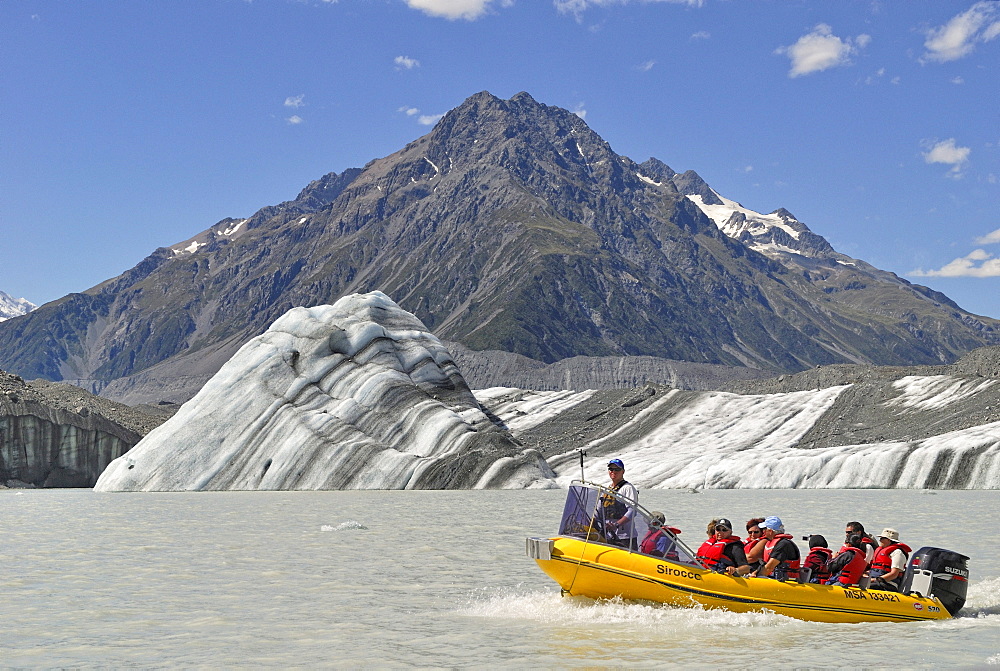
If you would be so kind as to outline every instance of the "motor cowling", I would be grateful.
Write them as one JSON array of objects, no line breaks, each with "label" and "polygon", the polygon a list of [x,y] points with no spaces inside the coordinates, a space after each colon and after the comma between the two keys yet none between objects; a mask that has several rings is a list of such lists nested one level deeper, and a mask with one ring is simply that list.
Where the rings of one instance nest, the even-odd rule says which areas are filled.
[{"label": "motor cowling", "polygon": [[969,557],[946,549],[930,547],[922,547],[910,557],[899,592],[906,594],[916,592],[923,596],[937,597],[953,617],[964,606],[968,590],[969,572],[967,564]]}]

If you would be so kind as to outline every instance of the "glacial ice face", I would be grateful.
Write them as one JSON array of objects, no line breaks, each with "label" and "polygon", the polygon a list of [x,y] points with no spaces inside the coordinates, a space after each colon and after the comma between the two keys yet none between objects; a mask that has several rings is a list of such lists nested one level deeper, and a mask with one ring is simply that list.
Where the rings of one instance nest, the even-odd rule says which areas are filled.
[{"label": "glacial ice face", "polygon": [[485,415],[444,346],[414,317],[378,291],[341,298],[334,305],[291,309],[261,335],[247,343],[175,416],[147,435],[136,447],[109,465],[94,488],[102,491],[495,488],[551,487],[553,473],[535,450],[523,450]]},{"label": "glacial ice face", "polygon": [[[680,392],[672,389],[608,434],[579,446],[587,452],[583,474],[587,480],[602,482],[606,479],[605,465],[611,456],[624,459],[628,478],[641,488],[715,489],[826,488],[931,488],[1000,489],[1000,422],[991,422],[918,439],[813,447],[802,440],[832,408],[849,384],[826,388],[775,394],[741,395],[722,392]],[[560,414],[587,400],[589,393],[525,392],[512,396],[509,389],[497,388],[477,392],[477,396],[520,438],[543,422],[555,421]],[[932,376],[906,376],[891,385],[902,394],[882,402],[886,410],[893,413],[939,410],[960,399],[991,392],[996,380]],[[561,487],[581,477],[577,450],[547,456]]]}]

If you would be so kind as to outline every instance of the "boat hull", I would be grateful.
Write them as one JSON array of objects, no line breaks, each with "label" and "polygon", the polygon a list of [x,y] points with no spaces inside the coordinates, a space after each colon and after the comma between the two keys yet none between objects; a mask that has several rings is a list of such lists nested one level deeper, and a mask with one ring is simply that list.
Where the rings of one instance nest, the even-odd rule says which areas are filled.
[{"label": "boat hull", "polygon": [[597,598],[621,598],[629,600],[645,600],[678,606],[724,609],[736,612],[769,611],[808,621],[842,623],[892,621],[897,622],[948,619],[951,615],[937,598],[769,579],[734,577],[606,545],[568,537],[550,538],[549,557],[535,558],[541,569],[561,586],[565,594]]}]

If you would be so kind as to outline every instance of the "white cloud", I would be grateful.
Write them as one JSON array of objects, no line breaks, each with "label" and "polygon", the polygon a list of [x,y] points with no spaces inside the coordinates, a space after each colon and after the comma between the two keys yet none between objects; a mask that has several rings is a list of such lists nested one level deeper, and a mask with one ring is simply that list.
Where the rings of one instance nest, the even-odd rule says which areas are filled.
[{"label": "white cloud", "polygon": [[284,102],[284,106],[288,107],[297,108],[303,107],[305,105],[304,100],[304,94],[302,95],[287,97]]},{"label": "white cloud", "polygon": [[286,122],[291,125],[297,125],[303,123],[305,120],[297,115],[293,115],[290,117],[286,118]]},{"label": "white cloud", "polygon": [[587,112],[583,102],[579,102],[572,111],[572,112],[582,119],[585,119]]},{"label": "white cloud", "polygon": [[940,163],[952,166],[948,174],[954,177],[960,177],[972,148],[956,146],[954,137],[931,144],[930,141],[924,144],[930,148],[923,154],[926,164]]},{"label": "white cloud", "polygon": [[975,277],[979,278],[1000,277],[1000,259],[981,249],[977,249],[966,256],[955,259],[939,269],[926,271],[919,269],[910,272],[909,275],[919,277]]},{"label": "white cloud", "polygon": [[925,45],[927,50],[923,58],[930,61],[945,62],[956,60],[972,53],[976,44],[990,41],[1000,35],[1000,4],[994,0],[977,2],[964,12],[952,18],[947,24],[928,30]]},{"label": "white cloud", "polygon": [[876,81],[884,76],[886,72],[884,67],[877,70],[874,74],[869,76],[865,79],[865,82],[868,86],[876,82]]},{"label": "white cloud", "polygon": [[407,56],[397,56],[394,60],[396,67],[401,70],[404,69],[409,70],[420,66],[420,62]]},{"label": "white cloud", "polygon": [[[405,0],[410,8],[422,11],[430,16],[441,17],[451,20],[461,19],[474,20],[486,13],[493,0]],[[510,6],[510,2],[502,2],[501,6]]]},{"label": "white cloud", "polygon": [[433,125],[444,116],[443,112],[442,114],[430,115],[420,115],[418,119],[418,123],[422,125]]},{"label": "white cloud", "polygon": [[789,72],[789,78],[826,70],[832,67],[850,64],[851,56],[867,46],[871,40],[870,36],[863,34],[852,40],[851,38],[843,39],[832,34],[832,28],[826,24],[819,24],[809,33],[801,37],[792,46],[778,48],[775,53],[787,55],[791,61],[792,66]]},{"label": "white cloud", "polygon": [[649,60],[637,66],[636,65],[636,69],[643,72],[647,72],[655,66],[656,62],[655,60]]},{"label": "white cloud", "polygon": [[417,122],[422,125],[433,125],[445,115],[443,114],[430,115],[424,114],[420,114],[420,109],[415,107],[401,106],[396,111],[404,114],[409,117],[417,117]]},{"label": "white cloud", "polygon": [[960,76],[956,76],[951,79],[950,82],[954,84],[959,85],[964,84],[965,82],[964,78]]},{"label": "white cloud", "polygon": [[1000,244],[1000,229],[997,229],[988,234],[984,236],[977,237],[975,240],[976,243],[984,245],[989,244]]},{"label": "white cloud", "polygon": [[692,34],[690,39],[694,40],[699,39],[709,39],[711,36],[708,31],[699,31]]},{"label": "white cloud", "polygon": [[[615,5],[627,5],[631,0],[553,0],[553,4],[560,13],[574,14],[579,20],[582,13],[590,7],[605,7]],[[665,2],[673,4],[681,4],[693,7],[702,7],[704,4],[704,0],[638,0],[644,3],[661,2]]]}]

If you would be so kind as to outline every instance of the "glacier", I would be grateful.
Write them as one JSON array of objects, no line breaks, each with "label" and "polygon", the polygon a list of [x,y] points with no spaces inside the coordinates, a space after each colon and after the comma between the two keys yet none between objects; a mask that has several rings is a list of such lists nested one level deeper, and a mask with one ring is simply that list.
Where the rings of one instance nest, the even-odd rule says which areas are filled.
[{"label": "glacier", "polygon": [[[603,483],[607,460],[613,456],[624,460],[628,479],[641,488],[733,489],[823,488],[1000,489],[1000,422],[994,421],[915,440],[897,440],[816,447],[804,439],[833,408],[838,399],[851,385],[784,393],[748,394],[670,390],[604,436],[578,445],[586,454],[582,478]],[[993,393],[996,380],[941,375],[905,376],[891,385],[900,395],[881,401],[882,411],[895,414],[928,410],[948,412],[948,407],[974,396]],[[525,443],[540,424],[519,424],[527,409],[548,423],[591,398],[591,393],[520,392],[512,396],[509,389],[497,388],[476,393]],[[579,451],[575,449],[545,456],[563,488],[581,475]],[[995,395],[986,402],[996,403]]]},{"label": "glacier", "polygon": [[96,491],[144,491],[505,488],[554,487],[553,473],[536,450],[525,450],[484,412],[443,345],[416,317],[398,307],[383,292],[345,296],[332,305],[292,309],[273,323],[266,332],[244,345],[175,416],[149,433],[131,450],[111,463],[95,484]]}]

